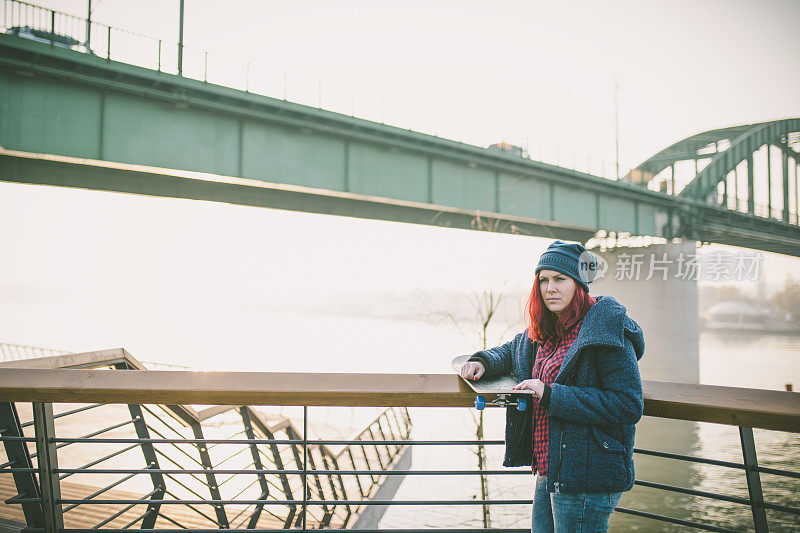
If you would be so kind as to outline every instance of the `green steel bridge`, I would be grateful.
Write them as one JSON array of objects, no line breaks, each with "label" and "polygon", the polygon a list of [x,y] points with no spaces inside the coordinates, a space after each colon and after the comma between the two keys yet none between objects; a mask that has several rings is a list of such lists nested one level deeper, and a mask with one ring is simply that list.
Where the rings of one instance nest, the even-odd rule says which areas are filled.
[{"label": "green steel bridge", "polygon": [[[587,241],[600,230],[669,239],[678,237],[800,256],[798,165],[800,161],[800,117],[726,128],[696,134],[657,153],[618,181],[537,161],[516,154],[484,148],[207,82],[207,66],[194,75],[166,66],[162,40],[153,46],[152,69],[136,65],[118,51],[116,28],[91,26],[76,17],[11,0],[4,0],[0,32],[0,180],[4,181],[194,199],[318,213]],[[676,183],[676,170],[694,162],[694,175],[688,183]]]}]

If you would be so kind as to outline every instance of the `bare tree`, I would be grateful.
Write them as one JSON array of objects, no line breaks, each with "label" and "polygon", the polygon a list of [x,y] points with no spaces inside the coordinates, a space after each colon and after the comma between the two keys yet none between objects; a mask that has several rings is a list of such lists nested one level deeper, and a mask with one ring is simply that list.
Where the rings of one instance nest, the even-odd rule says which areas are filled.
[{"label": "bare tree", "polygon": [[[491,288],[469,294],[459,294],[459,298],[465,298],[467,302],[458,302],[456,297],[449,305],[445,302],[426,302],[424,306],[426,309],[425,314],[434,321],[448,321],[455,327],[473,344],[484,350],[489,346],[490,327],[496,323],[500,312],[509,308],[505,305],[509,297],[505,290],[505,281],[499,289]],[[489,494],[488,476],[484,473],[487,469],[486,447],[482,442],[484,438],[484,413],[481,409],[476,416],[475,411],[470,411],[476,426],[475,434],[478,444],[475,452],[480,473],[480,490],[481,500],[488,500]],[[491,528],[491,517],[489,504],[483,503],[482,508],[482,520],[484,528]],[[498,337],[502,340],[516,325],[517,320],[505,320],[506,327]],[[474,333],[478,334],[477,344],[475,340]]]}]

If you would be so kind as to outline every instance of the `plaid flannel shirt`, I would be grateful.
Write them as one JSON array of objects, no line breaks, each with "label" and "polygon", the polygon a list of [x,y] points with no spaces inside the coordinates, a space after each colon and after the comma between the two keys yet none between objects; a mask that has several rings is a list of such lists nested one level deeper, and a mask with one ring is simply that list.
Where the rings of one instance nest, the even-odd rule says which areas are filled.
[{"label": "plaid flannel shirt", "polygon": [[[582,323],[582,319],[563,338],[551,337],[538,347],[532,372],[532,378],[540,380],[548,386],[552,385],[560,369],[564,356],[577,338]],[[549,421],[546,407],[541,406],[538,399],[534,398],[532,402],[533,412],[533,451],[534,455],[533,470],[543,475],[547,473],[548,462],[547,458],[549,446]]]}]

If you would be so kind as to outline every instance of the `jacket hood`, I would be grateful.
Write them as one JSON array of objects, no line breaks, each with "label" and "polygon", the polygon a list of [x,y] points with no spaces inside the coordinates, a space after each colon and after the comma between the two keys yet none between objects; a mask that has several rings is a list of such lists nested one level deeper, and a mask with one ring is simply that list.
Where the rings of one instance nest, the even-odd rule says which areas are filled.
[{"label": "jacket hood", "polygon": [[629,317],[624,306],[611,296],[596,296],[596,302],[589,310],[585,316],[575,343],[582,346],[593,345],[600,345],[616,347],[624,347],[624,339],[628,338],[633,346],[637,360],[641,359],[644,353],[645,344],[643,331],[636,321]]}]

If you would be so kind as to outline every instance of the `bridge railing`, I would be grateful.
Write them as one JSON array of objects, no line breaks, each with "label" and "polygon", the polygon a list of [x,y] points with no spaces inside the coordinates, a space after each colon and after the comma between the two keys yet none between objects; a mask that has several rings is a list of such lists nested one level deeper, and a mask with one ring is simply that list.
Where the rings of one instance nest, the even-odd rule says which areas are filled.
[{"label": "bridge railing", "polygon": [[[123,523],[103,523],[103,530],[123,531],[132,527],[205,529],[196,522],[155,524],[154,519],[169,515],[163,509],[190,505],[218,527],[246,530],[254,526],[246,506],[266,508],[273,506],[295,510],[291,521],[273,525],[273,530],[306,529],[323,525],[328,516],[330,526],[355,531],[384,531],[375,526],[349,529],[345,520],[333,521],[332,505],[347,513],[351,507],[464,506],[524,506],[529,512],[530,498],[457,499],[459,481],[480,475],[505,476],[531,475],[529,469],[480,470],[424,469],[386,471],[393,447],[502,446],[502,440],[471,441],[391,438],[389,425],[402,434],[403,418],[388,416],[354,439],[311,439],[308,435],[308,408],[324,406],[471,407],[474,394],[454,375],[264,373],[260,372],[161,372],[133,370],[114,372],[83,368],[95,354],[73,354],[60,358],[71,369],[56,368],[44,358],[39,368],[4,367],[0,373],[0,401],[10,415],[23,402],[32,402],[34,437],[25,436],[6,414],[2,435],[4,446],[13,453],[0,472],[15,477],[28,475],[29,482],[6,504],[26,506],[43,514],[46,523],[32,524],[28,531],[46,530],[80,531],[81,527],[62,527],[75,505],[92,508],[107,521],[109,505],[118,513],[121,509],[147,509]],[[750,509],[754,530],[769,531],[768,514],[798,517],[800,509],[789,501],[768,501],[761,477],[799,480],[800,472],[759,465],[752,428],[768,429],[795,434],[800,432],[800,400],[796,393],[649,381],[644,383],[646,420],[663,419],[687,420],[738,427],[742,462],[700,457],[657,450],[635,449],[639,461],[645,456],[710,465],[740,472],[747,482],[748,496],[744,497],[637,479],[636,486],[677,494],[724,502]],[[79,409],[122,404],[147,408],[151,405],[199,404],[217,405],[201,412],[210,417],[233,409],[225,406],[268,405],[302,407],[302,432],[246,432],[220,439],[154,431],[149,422],[137,438],[114,439],[102,434],[86,435],[77,440],[53,433],[53,403],[91,403]],[[78,441],[95,445],[122,444],[146,449],[187,447],[197,454],[205,447],[239,444],[243,455],[259,445],[264,453],[277,446],[286,461],[262,468],[226,468],[218,460],[212,466],[203,456],[192,465],[151,464],[164,458],[157,452],[144,467],[103,468],[100,463],[83,465],[83,469],[64,467],[59,449]],[[365,501],[340,488],[347,478],[363,489],[376,476],[453,477],[453,489],[436,499],[382,499],[380,493]],[[150,490],[136,496],[90,494],[75,498],[66,495],[62,479],[77,472],[147,477],[153,480]],[[223,473],[233,476],[272,476],[271,481],[281,499],[241,498],[238,491],[227,491],[226,483],[246,483],[234,477],[220,479]],[[618,513],[711,531],[733,531],[740,526],[685,519],[621,506]],[[169,475],[188,487],[191,481],[205,487],[206,493],[168,495],[161,480]],[[387,452],[366,466],[353,460],[363,445]],[[166,409],[170,424],[186,416],[185,411]],[[445,531],[497,531],[485,524],[483,528],[446,528]],[[104,359],[125,358],[126,351],[101,352]],[[37,446],[36,467],[24,449],[29,444]],[[284,476],[291,487],[278,491],[278,476]],[[349,452],[322,451],[333,446],[348,446]],[[129,423],[136,426],[139,412],[133,413]],[[402,531],[423,530],[425,523]],[[502,531],[529,531],[505,526]]]},{"label": "bridge railing", "polygon": [[[732,196],[726,197],[722,191],[717,191],[714,197],[716,204],[733,210],[737,210],[746,214],[750,208],[747,198],[736,198]],[[771,218],[777,220],[784,220],[784,212],[782,207],[774,204],[753,203],[753,214],[759,217],[766,218]],[[786,214],[786,222],[793,225],[800,225],[798,221],[798,212],[790,209]],[[793,205],[790,201],[789,206]]]}]

